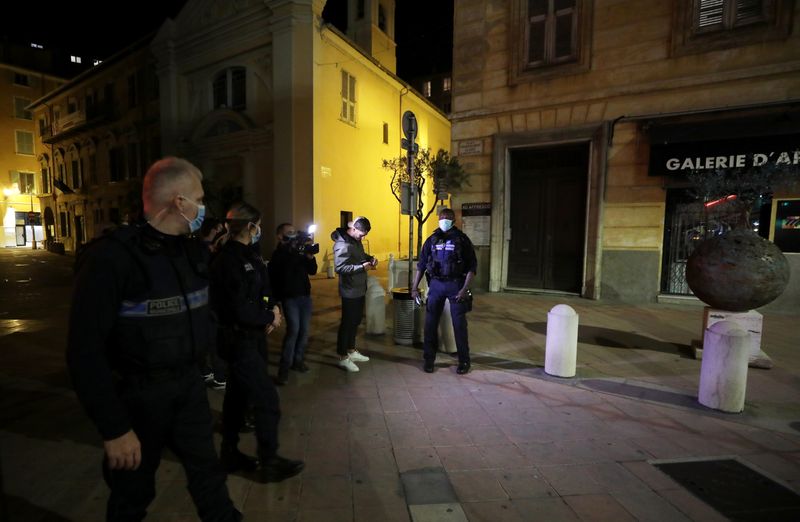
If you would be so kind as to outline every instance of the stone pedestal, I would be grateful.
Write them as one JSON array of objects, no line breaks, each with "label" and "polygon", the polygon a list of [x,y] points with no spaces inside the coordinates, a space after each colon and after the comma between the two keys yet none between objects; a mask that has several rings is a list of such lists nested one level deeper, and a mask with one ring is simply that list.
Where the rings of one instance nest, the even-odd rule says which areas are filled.
[{"label": "stone pedestal", "polygon": [[442,315],[438,327],[439,351],[446,353],[453,353],[457,351],[455,340],[449,298],[445,302]]},{"label": "stone pedestal", "polygon": [[365,302],[366,326],[366,331],[368,334],[381,335],[385,334],[385,316],[386,312],[385,297],[385,292],[378,279],[373,276],[368,276],[368,282]]},{"label": "stone pedestal", "polygon": [[579,316],[572,307],[562,304],[552,308],[548,315],[546,341],[545,372],[550,375],[561,377],[574,377],[576,373],[576,363],[578,328]]},{"label": "stone pedestal", "polygon": [[720,411],[738,413],[744,408],[750,340],[749,334],[737,324],[727,319],[711,325],[704,333],[704,356],[702,362],[698,398],[700,404]]},{"label": "stone pedestal", "polygon": [[[765,368],[772,368],[772,362],[768,355],[761,350],[761,343],[763,315],[755,310],[744,312],[735,312],[717,309],[706,306],[704,310],[703,321],[703,333],[712,325],[722,321],[732,321],[749,334],[748,353],[748,363],[750,367]],[[693,343],[694,355],[697,359],[703,358],[704,343]]]}]

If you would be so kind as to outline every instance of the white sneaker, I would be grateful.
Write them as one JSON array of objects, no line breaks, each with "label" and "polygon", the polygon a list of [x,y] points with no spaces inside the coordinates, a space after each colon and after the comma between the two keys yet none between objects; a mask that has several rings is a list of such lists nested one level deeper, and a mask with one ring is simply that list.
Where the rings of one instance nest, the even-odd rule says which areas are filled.
[{"label": "white sneaker", "polygon": [[366,362],[370,360],[370,358],[369,357],[362,354],[357,350],[348,353],[349,358],[357,362]]},{"label": "white sneaker", "polygon": [[359,370],[358,366],[352,361],[350,357],[339,360],[338,365],[344,369],[349,372],[358,372]]}]

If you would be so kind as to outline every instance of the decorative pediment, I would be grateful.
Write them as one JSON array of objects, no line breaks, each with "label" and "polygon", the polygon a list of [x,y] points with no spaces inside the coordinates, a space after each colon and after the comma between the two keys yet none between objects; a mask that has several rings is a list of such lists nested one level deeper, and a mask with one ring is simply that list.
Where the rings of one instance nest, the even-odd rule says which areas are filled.
[{"label": "decorative pediment", "polygon": [[189,0],[175,19],[175,23],[178,35],[194,34],[205,30],[228,18],[232,18],[257,5],[263,5],[263,1],[253,0]]},{"label": "decorative pediment", "polygon": [[191,135],[191,141],[196,142],[220,136],[236,133],[254,128],[254,125],[248,117],[241,113],[236,111],[225,109],[220,109],[212,112],[205,116],[197,125]]}]

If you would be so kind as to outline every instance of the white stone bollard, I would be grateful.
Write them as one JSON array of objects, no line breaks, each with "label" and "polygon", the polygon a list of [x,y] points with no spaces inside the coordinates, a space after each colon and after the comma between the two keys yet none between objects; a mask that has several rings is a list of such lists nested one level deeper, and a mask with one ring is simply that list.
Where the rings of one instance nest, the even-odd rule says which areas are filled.
[{"label": "white stone bollard", "polygon": [[748,359],[751,341],[748,333],[734,322],[725,320],[713,324],[705,331],[703,345],[704,346],[698,397],[700,404],[719,411],[738,413],[743,411],[747,379]]},{"label": "white stone bollard", "polygon": [[373,276],[368,276],[367,281],[367,289],[365,302],[366,324],[366,332],[369,334],[385,334],[385,292],[378,279]]},{"label": "white stone bollard", "polygon": [[439,351],[446,353],[452,353],[457,351],[455,340],[449,299],[446,299],[438,327]]},{"label": "white stone bollard", "polygon": [[546,339],[545,372],[550,375],[561,377],[574,377],[576,373],[576,364],[578,329],[579,316],[571,306],[561,304],[553,307],[548,314]]}]

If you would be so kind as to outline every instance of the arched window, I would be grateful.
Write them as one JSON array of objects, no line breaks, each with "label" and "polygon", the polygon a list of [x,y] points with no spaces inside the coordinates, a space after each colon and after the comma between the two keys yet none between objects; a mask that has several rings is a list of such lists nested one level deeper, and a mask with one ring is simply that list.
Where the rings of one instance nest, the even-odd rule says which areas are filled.
[{"label": "arched window", "polygon": [[214,77],[212,86],[213,96],[213,108],[228,108],[236,110],[244,110],[246,107],[246,69],[243,67],[232,67],[219,72]]}]

